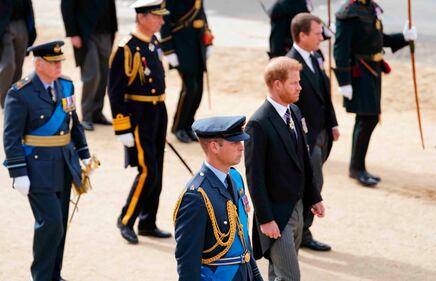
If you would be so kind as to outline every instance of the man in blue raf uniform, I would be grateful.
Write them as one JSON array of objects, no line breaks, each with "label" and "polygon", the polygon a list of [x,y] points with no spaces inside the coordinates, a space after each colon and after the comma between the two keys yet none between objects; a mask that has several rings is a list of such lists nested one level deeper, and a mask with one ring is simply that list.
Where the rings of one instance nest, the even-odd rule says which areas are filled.
[{"label": "man in blue raf uniform", "polygon": [[171,13],[165,17],[165,23],[161,29],[162,41],[162,49],[171,68],[177,69],[182,80],[182,87],[172,127],[172,131],[179,141],[186,143],[198,140],[191,128],[197,110],[201,102],[203,91],[203,72],[207,72],[206,61],[212,51],[212,46],[213,37],[207,23],[203,0],[166,0],[166,7]]},{"label": "man in blue raf uniform", "polygon": [[3,137],[6,159],[5,163],[13,180],[13,187],[24,195],[28,197],[35,220],[35,227],[33,249],[34,258],[31,268],[31,273],[34,281],[42,281],[63,280],[60,275],[61,271],[68,215],[71,185],[81,186],[81,169],[79,161],[79,156],[85,165],[89,164],[90,156],[84,133],[75,110],[75,101],[73,84],[71,80],[61,75],[61,62],[64,58],[61,48],[63,41],[54,41],[28,48],[28,52],[33,52],[35,72],[14,84],[7,94],[5,105],[4,130]]},{"label": "man in blue raf uniform", "polygon": [[339,91],[344,97],[344,105],[347,111],[356,114],[355,124],[353,134],[351,159],[349,167],[349,176],[356,179],[362,186],[374,186],[380,181],[380,177],[368,173],[365,164],[365,159],[372,133],[378,122],[381,111],[381,74],[390,72],[390,68],[383,58],[383,47],[390,47],[394,52],[409,44],[408,41],[416,40],[417,36],[415,27],[408,29],[407,22],[402,34],[384,34],[381,19],[383,11],[373,0],[348,0],[339,10],[336,14],[336,38],[334,48],[334,55],[336,63],[335,73],[340,87]]},{"label": "man in blue raf uniform", "polygon": [[199,138],[200,144],[205,154],[205,161],[199,172],[188,182],[186,190],[179,198],[174,213],[175,227],[177,267],[180,281],[215,280],[263,280],[252,255],[248,229],[248,218],[249,204],[244,188],[242,177],[232,166],[239,164],[244,149],[241,141],[249,139],[249,135],[243,132],[245,117],[241,116],[233,117],[214,117],[195,121],[192,127]]},{"label": "man in blue raf uniform", "polygon": [[136,26],[129,36],[121,41],[111,61],[109,80],[109,95],[113,118],[113,127],[118,139],[125,147],[126,156],[125,166],[138,167],[138,173],[133,183],[130,193],[118,219],[117,225],[120,229],[122,237],[132,244],[138,244],[137,234],[132,229],[139,215],[138,234],[164,238],[171,237],[170,233],[158,229],[156,225],[156,217],[162,185],[163,160],[167,125],[167,113],[165,105],[165,75],[162,63],[162,52],[157,39],[154,34],[159,31],[163,23],[163,15],[168,13],[162,0],[138,0],[131,5],[136,11]]}]

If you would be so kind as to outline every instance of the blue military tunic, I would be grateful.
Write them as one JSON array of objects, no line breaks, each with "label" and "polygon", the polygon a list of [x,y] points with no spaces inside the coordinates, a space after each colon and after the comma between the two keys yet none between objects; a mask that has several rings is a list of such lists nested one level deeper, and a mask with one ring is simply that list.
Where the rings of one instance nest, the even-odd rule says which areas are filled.
[{"label": "blue military tunic", "polygon": [[175,227],[175,236],[177,244],[175,254],[178,266],[179,280],[193,281],[200,280],[204,281],[209,280],[262,280],[255,261],[251,256],[251,247],[248,235],[247,214],[244,208],[248,206],[248,201],[243,202],[246,198],[241,176],[233,168],[230,173],[232,178],[233,186],[237,186],[237,190],[234,195],[238,205],[235,209],[237,215],[231,211],[232,197],[229,191],[213,172],[204,164],[199,172],[189,182],[186,190],[179,200],[174,213]]},{"label": "blue military tunic", "polygon": [[[11,177],[28,176],[31,183],[30,192],[57,192],[62,190],[64,185],[65,171],[69,171],[75,184],[80,185],[81,179],[81,171],[79,158],[84,159],[90,157],[86,140],[73,104],[74,98],[74,92],[72,82],[68,78],[62,77],[54,82],[54,89],[56,96],[56,102],[53,101],[37,75],[34,73],[15,83],[8,93],[5,104],[4,131],[4,145],[6,157],[6,165]],[[57,120],[56,124],[50,128],[51,134],[45,135],[61,136],[71,134],[71,141],[67,144],[62,146],[48,147],[30,147],[24,148],[22,143],[25,135],[33,135],[36,130],[40,136],[44,136],[44,132],[39,132],[41,127],[48,122],[58,107],[64,112],[63,119]],[[65,88],[69,88],[69,97],[64,97]]]}]

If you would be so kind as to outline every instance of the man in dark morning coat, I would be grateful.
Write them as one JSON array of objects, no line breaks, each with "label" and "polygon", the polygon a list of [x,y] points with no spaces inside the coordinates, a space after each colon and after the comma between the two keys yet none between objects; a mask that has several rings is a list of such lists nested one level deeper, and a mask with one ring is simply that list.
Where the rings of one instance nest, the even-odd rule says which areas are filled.
[{"label": "man in dark morning coat", "polygon": [[74,48],[74,53],[76,61],[76,65],[80,67],[81,73],[81,78],[83,83],[81,100],[82,114],[82,124],[85,130],[94,130],[94,123],[105,125],[111,124],[102,113],[103,109],[106,90],[108,71],[109,58],[111,54],[115,34],[117,30],[117,22],[115,0],[61,0],[61,9],[67,37],[71,37],[71,42]]},{"label": "man in dark morning coat", "polygon": [[303,224],[303,205],[312,207],[312,211],[319,217],[324,216],[324,207],[320,193],[313,183],[313,176],[306,136],[306,128],[299,109],[294,104],[298,99],[301,88],[299,83],[301,66],[296,60],[286,57],[278,57],[271,60],[264,70],[264,77],[269,93],[267,99],[253,115],[246,126],[246,132],[250,135],[250,139],[245,142],[245,161],[248,186],[255,210],[253,229],[253,249],[256,260],[262,257],[269,259],[269,280],[300,280],[300,273],[297,256],[302,234]]},{"label": "man in dark morning coat", "polygon": [[32,4],[31,0],[0,0],[0,104],[3,109],[4,103],[7,92],[13,83],[17,82],[22,77],[22,67],[26,53],[26,48],[32,45],[36,37],[35,23]]},{"label": "man in dark morning coat", "polygon": [[79,157],[86,166],[90,161],[90,156],[84,132],[75,110],[74,86],[71,80],[61,75],[61,62],[64,58],[61,47],[64,43],[60,41],[55,41],[28,48],[29,53],[33,51],[35,72],[14,84],[7,94],[5,108],[3,140],[6,157],[5,163],[13,180],[13,188],[28,197],[35,220],[35,225],[33,245],[33,262],[31,266],[32,281],[62,281],[61,272],[66,233],[72,183],[79,187],[81,183],[81,170]]},{"label": "man in dark morning coat", "polygon": [[[307,136],[310,152],[312,166],[314,173],[314,183],[317,189],[321,191],[323,184],[323,177],[322,168],[323,164],[327,159],[332,146],[332,142],[339,138],[339,131],[335,113],[332,103],[330,93],[330,81],[324,70],[323,61],[318,52],[320,43],[323,39],[322,30],[322,21],[317,17],[308,13],[301,13],[292,20],[291,29],[294,40],[293,47],[286,56],[296,59],[302,64],[301,79],[300,84],[302,88],[299,99],[295,104],[300,108],[301,112],[305,119],[308,131]],[[308,207],[305,211],[303,236],[301,246],[320,251],[327,251],[332,248],[328,245],[314,240],[310,230],[314,218],[313,214]]]},{"label": "man in dark morning coat", "polygon": [[179,141],[186,143],[198,140],[190,127],[194,121],[196,112],[200,105],[203,93],[203,76],[207,69],[206,62],[212,51],[212,43],[213,37],[209,28],[206,15],[204,9],[204,0],[166,0],[166,7],[171,13],[164,18],[165,23],[162,27],[161,32],[162,39],[161,42],[162,49],[171,68],[177,69],[182,81],[182,86],[173,123],[171,130]]},{"label": "man in dark morning coat", "polygon": [[251,243],[249,238],[248,219],[249,205],[242,177],[237,170],[231,167],[240,163],[243,152],[243,146],[242,141],[250,137],[242,130],[246,120],[244,116],[225,116],[206,118],[195,121],[192,127],[199,138],[200,143],[205,155],[205,160],[200,170],[188,183],[185,190],[179,198],[174,212],[175,236],[177,244],[175,253],[179,277],[179,281],[207,281],[211,280],[234,281],[263,281],[252,254]]},{"label": "man in dark morning coat", "polygon": [[347,112],[356,113],[352,144],[351,159],[349,167],[349,176],[356,179],[363,186],[374,186],[380,181],[380,177],[371,174],[366,170],[365,159],[372,133],[378,123],[381,110],[381,79],[382,73],[390,73],[390,68],[383,59],[384,47],[389,47],[394,52],[409,44],[409,42],[417,39],[417,32],[413,26],[410,30],[406,22],[403,33],[389,34],[384,33],[381,19],[383,11],[373,0],[350,0],[343,4],[336,14],[336,38],[334,46],[334,55],[336,63],[335,73],[339,86],[339,91],[344,97],[344,105]]}]

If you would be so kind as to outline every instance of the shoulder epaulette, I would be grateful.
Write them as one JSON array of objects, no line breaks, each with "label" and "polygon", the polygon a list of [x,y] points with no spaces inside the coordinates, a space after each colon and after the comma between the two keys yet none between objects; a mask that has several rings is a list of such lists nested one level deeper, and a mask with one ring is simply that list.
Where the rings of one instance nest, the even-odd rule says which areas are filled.
[{"label": "shoulder epaulette", "polygon": [[62,75],[58,78],[69,81],[73,81],[72,80],[69,76]]},{"label": "shoulder epaulette", "polygon": [[186,192],[197,190],[205,179],[205,176],[203,172],[199,172],[194,176],[180,195],[176,203],[175,207],[173,211],[173,222],[175,226],[177,216],[181,203]]},{"label": "shoulder epaulette", "polygon": [[23,78],[15,83],[12,87],[17,90],[19,90],[23,88],[24,86],[28,85],[31,81],[31,79],[27,76]]},{"label": "shoulder epaulette", "polygon": [[118,44],[119,47],[123,47],[131,40],[132,36],[130,35],[127,36],[123,38],[122,38]]},{"label": "shoulder epaulette", "polygon": [[186,189],[187,191],[192,190],[197,190],[201,185],[205,179],[205,175],[204,172],[200,172],[196,174],[191,181],[187,184]]}]

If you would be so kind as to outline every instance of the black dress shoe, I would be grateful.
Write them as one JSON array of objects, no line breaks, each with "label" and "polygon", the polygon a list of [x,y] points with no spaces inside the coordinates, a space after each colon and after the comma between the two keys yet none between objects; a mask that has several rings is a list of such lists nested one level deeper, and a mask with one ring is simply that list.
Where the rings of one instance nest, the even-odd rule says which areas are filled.
[{"label": "black dress shoe", "polygon": [[112,125],[112,122],[107,119],[103,114],[102,114],[98,116],[94,118],[93,117],[93,122],[97,124],[106,125]]},{"label": "black dress shoe", "polygon": [[185,130],[177,130],[175,134],[176,138],[181,142],[186,143],[191,143],[192,141],[188,134]]},{"label": "black dress shoe", "polygon": [[196,142],[200,141],[199,140],[197,136],[193,130],[191,128],[190,130],[186,130],[188,135],[192,141]]},{"label": "black dress shoe", "polygon": [[121,228],[121,236],[131,244],[138,244],[138,238],[136,234],[133,230],[128,227],[123,225]]},{"label": "black dress shoe", "polygon": [[380,178],[375,176],[373,176],[366,171],[367,170],[360,171],[356,171],[350,170],[349,176],[352,178],[357,179],[361,185],[369,187],[376,185],[380,180]]},{"label": "black dress shoe", "polygon": [[145,236],[149,236],[157,238],[168,238],[172,236],[170,232],[164,231],[157,228],[153,229],[144,229],[138,230],[138,235]]},{"label": "black dress shoe", "polygon": [[117,220],[117,225],[116,223],[117,227],[117,228],[121,229],[123,226],[122,222],[122,218],[121,215],[120,215]]},{"label": "black dress shoe", "polygon": [[374,179],[378,182],[382,181],[380,180],[382,179],[378,176],[374,176],[376,175],[370,174],[370,173],[366,171],[367,175],[372,178]]},{"label": "black dress shoe", "polygon": [[304,241],[301,243],[301,247],[310,249],[316,251],[329,251],[331,250],[331,246],[328,245],[317,241],[312,239],[310,240]]},{"label": "black dress shoe", "polygon": [[88,131],[93,131],[94,129],[93,123],[89,121],[82,121],[81,124],[84,129]]}]

